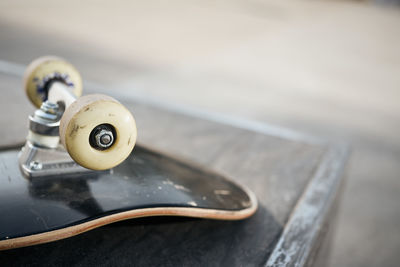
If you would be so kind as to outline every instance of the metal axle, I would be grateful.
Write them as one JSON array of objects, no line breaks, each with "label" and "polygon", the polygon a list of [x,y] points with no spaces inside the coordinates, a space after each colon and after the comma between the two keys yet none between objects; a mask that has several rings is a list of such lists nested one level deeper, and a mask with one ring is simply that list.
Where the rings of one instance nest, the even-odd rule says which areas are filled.
[{"label": "metal axle", "polygon": [[[51,82],[48,92],[48,98],[34,114],[35,115],[29,117],[30,121],[30,132],[28,136],[28,140],[37,145],[44,147],[53,148],[57,147],[59,140],[59,125],[62,114],[76,99],[76,98],[71,92],[69,87],[62,82],[56,80],[56,81]],[[92,147],[99,150],[104,150],[109,148],[113,145],[115,138],[111,125],[99,130],[100,125],[94,129],[92,135],[94,135],[94,142],[91,142]]]}]

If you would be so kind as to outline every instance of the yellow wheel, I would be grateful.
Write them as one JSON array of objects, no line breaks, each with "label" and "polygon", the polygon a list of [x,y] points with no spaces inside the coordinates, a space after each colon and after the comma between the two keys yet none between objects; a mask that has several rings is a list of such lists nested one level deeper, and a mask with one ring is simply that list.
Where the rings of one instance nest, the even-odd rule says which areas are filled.
[{"label": "yellow wheel", "polygon": [[39,108],[43,101],[45,101],[47,97],[47,91],[49,83],[54,80],[61,81],[71,88],[71,92],[77,97],[81,96],[82,92],[82,80],[80,75],[73,65],[60,58],[51,56],[45,56],[37,59],[30,64],[26,70],[24,76],[24,86],[27,96],[34,105]]},{"label": "yellow wheel", "polygon": [[109,169],[119,164],[129,156],[136,142],[137,134],[136,124],[132,115],[124,106],[114,99],[104,95],[97,94],[80,97],[65,110],[60,122],[60,138],[62,143],[70,155],[77,163],[86,168],[96,170],[102,170]]}]

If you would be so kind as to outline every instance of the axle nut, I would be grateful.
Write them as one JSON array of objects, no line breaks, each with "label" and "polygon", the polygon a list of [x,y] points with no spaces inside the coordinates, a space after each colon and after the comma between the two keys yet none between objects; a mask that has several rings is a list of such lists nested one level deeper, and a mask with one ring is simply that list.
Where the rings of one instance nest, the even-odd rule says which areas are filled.
[{"label": "axle nut", "polygon": [[112,131],[106,130],[104,129],[98,132],[95,136],[96,143],[99,147],[103,148],[107,148],[111,146],[113,144],[114,138]]}]

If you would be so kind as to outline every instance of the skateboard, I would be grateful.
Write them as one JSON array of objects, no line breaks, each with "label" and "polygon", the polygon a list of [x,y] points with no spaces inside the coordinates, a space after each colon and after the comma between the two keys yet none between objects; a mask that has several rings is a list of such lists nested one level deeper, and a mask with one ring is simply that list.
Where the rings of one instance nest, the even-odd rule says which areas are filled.
[{"label": "skateboard", "polygon": [[257,210],[257,201],[255,196],[250,190],[207,168],[179,159],[140,145],[136,145],[137,131],[134,117],[121,103],[109,96],[97,94],[82,96],[82,79],[76,68],[63,59],[55,57],[42,57],[29,64],[24,76],[24,88],[28,97],[37,109],[29,118],[29,126],[26,143],[23,147],[10,147],[0,150],[0,250],[29,246],[64,239],[110,223],[128,219],[155,216],[180,216],[224,220],[240,220],[250,217]]}]

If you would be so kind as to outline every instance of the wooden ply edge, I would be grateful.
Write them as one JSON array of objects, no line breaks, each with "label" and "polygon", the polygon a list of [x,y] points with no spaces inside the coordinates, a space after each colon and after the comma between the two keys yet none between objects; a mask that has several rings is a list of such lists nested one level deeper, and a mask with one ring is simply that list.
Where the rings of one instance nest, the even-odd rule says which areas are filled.
[{"label": "wooden ply edge", "polygon": [[249,196],[251,205],[245,209],[237,211],[233,211],[212,209],[183,207],[162,207],[131,210],[114,214],[99,218],[79,224],[52,231],[21,237],[3,240],[0,241],[0,250],[6,250],[51,242],[71,237],[105,225],[120,221],[137,218],[157,216],[175,216],[222,220],[240,220],[248,218],[256,212],[258,205],[255,194],[246,188],[243,188]]}]

